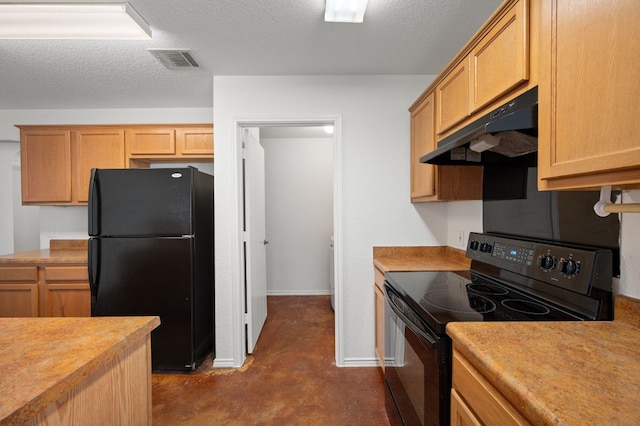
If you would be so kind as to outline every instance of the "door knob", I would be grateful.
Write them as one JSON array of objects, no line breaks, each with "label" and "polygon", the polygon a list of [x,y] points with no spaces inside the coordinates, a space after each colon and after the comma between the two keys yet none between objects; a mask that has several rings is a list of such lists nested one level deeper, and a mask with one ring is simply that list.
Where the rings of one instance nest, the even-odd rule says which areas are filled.
[{"label": "door knob", "polygon": [[269,243],[269,241],[265,239],[263,242],[264,245],[268,245]]}]

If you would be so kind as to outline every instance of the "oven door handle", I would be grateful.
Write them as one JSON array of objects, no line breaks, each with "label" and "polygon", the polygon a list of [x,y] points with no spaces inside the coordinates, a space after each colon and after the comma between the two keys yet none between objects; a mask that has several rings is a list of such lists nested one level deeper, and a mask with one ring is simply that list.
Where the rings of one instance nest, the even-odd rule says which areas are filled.
[{"label": "oven door handle", "polygon": [[[407,327],[412,331],[431,345],[434,349],[437,348],[437,338],[434,337],[429,333],[419,327],[400,310],[393,302],[388,295],[387,300],[388,304],[394,312]],[[385,289],[388,293],[393,292],[385,286]],[[411,308],[407,306],[407,309],[411,309]]]}]

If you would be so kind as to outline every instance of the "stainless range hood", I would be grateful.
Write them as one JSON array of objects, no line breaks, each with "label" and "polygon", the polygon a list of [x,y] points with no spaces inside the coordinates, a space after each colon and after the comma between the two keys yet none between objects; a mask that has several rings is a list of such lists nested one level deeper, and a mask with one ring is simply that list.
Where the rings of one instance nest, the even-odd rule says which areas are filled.
[{"label": "stainless range hood", "polygon": [[444,165],[487,165],[491,164],[535,166],[537,159],[537,120],[538,90],[536,86],[440,141],[437,149],[421,157],[419,162],[424,163]]}]

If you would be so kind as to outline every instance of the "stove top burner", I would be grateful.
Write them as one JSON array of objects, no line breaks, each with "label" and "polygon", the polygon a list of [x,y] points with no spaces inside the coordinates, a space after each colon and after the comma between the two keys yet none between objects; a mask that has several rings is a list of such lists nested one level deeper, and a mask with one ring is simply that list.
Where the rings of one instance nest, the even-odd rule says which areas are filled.
[{"label": "stove top burner", "polygon": [[506,299],[501,301],[502,306],[515,311],[526,314],[533,315],[546,315],[550,313],[549,308],[537,302],[518,299]]},{"label": "stove top burner", "polygon": [[447,311],[465,313],[476,312],[482,314],[492,312],[496,307],[495,303],[485,297],[478,295],[468,295],[468,297],[462,297],[459,290],[442,289],[430,291],[424,294],[423,301],[437,308]]},{"label": "stove top burner", "polygon": [[487,283],[475,283],[467,285],[467,289],[480,293],[492,295],[505,295],[509,291],[502,287],[495,285]]}]

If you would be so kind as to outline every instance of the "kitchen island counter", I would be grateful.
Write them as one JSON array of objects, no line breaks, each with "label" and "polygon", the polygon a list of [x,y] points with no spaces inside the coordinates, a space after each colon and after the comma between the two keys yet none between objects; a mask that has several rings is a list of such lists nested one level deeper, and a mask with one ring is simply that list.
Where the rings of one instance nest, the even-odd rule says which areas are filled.
[{"label": "kitchen island counter", "polygon": [[80,424],[148,424],[151,420],[151,387],[150,334],[160,323],[159,317],[102,317],[98,318],[0,318],[0,356],[3,366],[3,372],[0,376],[0,424],[20,424],[27,421],[62,423],[68,423],[72,419]]},{"label": "kitchen island counter", "polygon": [[565,425],[592,424],[640,424],[640,338],[640,301],[619,295],[615,300],[615,320],[607,322],[592,321],[578,322],[452,322],[447,325],[447,332],[452,338],[455,349],[501,394],[505,397],[520,414],[533,424],[542,425],[561,424]]}]

